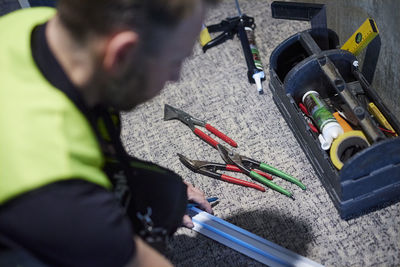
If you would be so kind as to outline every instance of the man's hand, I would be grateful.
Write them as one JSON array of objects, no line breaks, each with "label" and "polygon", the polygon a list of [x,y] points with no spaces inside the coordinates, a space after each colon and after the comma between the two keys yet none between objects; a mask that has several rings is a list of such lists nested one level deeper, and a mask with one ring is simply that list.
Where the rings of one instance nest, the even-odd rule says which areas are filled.
[{"label": "man's hand", "polygon": [[[187,186],[187,190],[188,200],[193,202],[198,203],[200,208],[211,214],[213,213],[212,208],[210,204],[206,199],[204,193],[200,190],[196,188],[191,184],[186,182],[184,182]],[[186,227],[191,228],[195,227],[189,215],[185,214],[183,218],[183,225]]]}]

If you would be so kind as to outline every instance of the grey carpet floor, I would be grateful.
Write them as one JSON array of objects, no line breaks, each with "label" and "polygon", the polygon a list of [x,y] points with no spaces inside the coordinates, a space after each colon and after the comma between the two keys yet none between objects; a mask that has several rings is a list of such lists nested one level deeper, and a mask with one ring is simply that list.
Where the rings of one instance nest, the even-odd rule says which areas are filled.
[{"label": "grey carpet floor", "polygon": [[[400,203],[348,221],[341,220],[327,193],[322,186],[312,167],[274,103],[268,86],[269,75],[264,83],[265,95],[258,95],[254,85],[248,83],[246,74],[247,70],[239,41],[236,37],[204,53],[198,43],[195,47],[193,54],[184,64],[180,81],[167,86],[160,95],[123,116],[123,129],[122,136],[127,150],[134,156],[155,162],[173,170],[204,191],[206,195],[219,197],[220,201],[214,208],[215,215],[264,238],[327,266],[400,266]],[[206,120],[238,142],[238,152],[273,165],[301,179],[309,188],[305,192],[286,182],[276,181],[294,192],[297,200],[293,201],[271,190],[263,192],[215,180],[208,177],[193,173],[180,163],[176,153],[181,153],[193,159],[223,162],[216,150],[196,137],[186,126],[178,121],[163,121],[164,104],[175,106],[200,119]],[[176,266],[261,266],[263,265],[233,250],[188,229],[181,228],[169,243],[167,255]],[[269,57],[274,48],[291,35],[310,27],[309,23],[271,19],[270,1],[250,1],[241,1],[242,12],[254,17],[257,25],[256,38],[266,73],[268,73]],[[229,16],[236,16],[234,0],[229,0],[212,9],[208,15],[206,24],[216,23]],[[235,176],[247,179],[241,175]]]}]

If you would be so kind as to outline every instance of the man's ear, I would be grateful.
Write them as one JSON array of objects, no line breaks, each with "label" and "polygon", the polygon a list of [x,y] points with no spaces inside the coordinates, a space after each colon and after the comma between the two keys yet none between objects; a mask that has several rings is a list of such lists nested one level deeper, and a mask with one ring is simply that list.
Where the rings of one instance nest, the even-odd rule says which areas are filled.
[{"label": "man's ear", "polygon": [[124,67],[128,61],[132,60],[129,56],[133,54],[134,49],[136,49],[139,37],[138,34],[132,31],[123,31],[117,33],[110,38],[105,47],[104,53],[103,66],[106,71],[112,74],[117,74],[120,70],[124,68]]}]

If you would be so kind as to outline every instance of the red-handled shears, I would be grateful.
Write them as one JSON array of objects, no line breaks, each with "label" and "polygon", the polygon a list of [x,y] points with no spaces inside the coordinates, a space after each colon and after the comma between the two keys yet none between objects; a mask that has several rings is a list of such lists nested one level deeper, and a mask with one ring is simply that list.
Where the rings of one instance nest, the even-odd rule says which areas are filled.
[{"label": "red-handled shears", "polygon": [[195,125],[199,126],[204,127],[209,131],[233,147],[237,147],[237,143],[233,140],[209,124],[204,121],[195,118],[183,111],[173,107],[165,103],[164,112],[164,120],[178,119],[189,127],[196,135],[209,144],[216,148],[219,143],[210,136],[205,133],[198,128],[195,127]]},{"label": "red-handled shears", "polygon": [[[220,180],[244,186],[249,187],[265,192],[265,188],[255,183],[229,176],[225,174],[217,173],[218,170],[237,172],[244,173],[237,166],[229,164],[225,164],[209,162],[205,161],[191,160],[182,155],[178,153],[179,158],[182,163],[188,168],[194,172],[198,173]],[[257,170],[252,170],[269,179],[272,179],[270,175],[261,171]]]}]

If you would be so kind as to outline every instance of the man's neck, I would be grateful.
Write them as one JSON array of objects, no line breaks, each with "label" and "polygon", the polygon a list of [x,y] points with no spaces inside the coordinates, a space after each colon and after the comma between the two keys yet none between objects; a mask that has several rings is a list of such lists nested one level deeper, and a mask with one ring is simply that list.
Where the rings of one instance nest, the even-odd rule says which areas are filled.
[{"label": "man's neck", "polygon": [[92,50],[77,43],[61,23],[57,15],[48,21],[46,29],[46,38],[50,49],[72,83],[80,92],[84,100],[88,106],[95,106],[98,102],[98,96],[96,91],[92,89],[88,84],[93,73],[94,69],[94,58],[97,56],[93,54],[97,50]]}]

